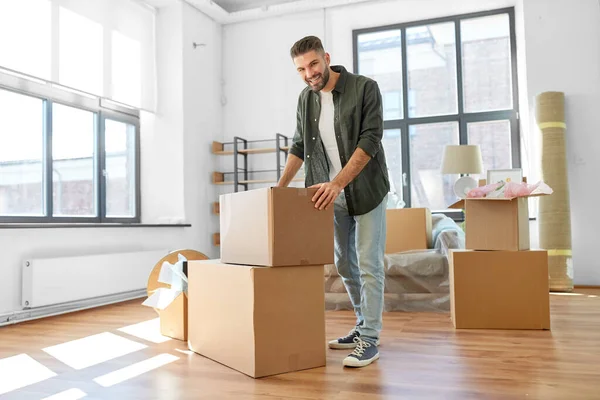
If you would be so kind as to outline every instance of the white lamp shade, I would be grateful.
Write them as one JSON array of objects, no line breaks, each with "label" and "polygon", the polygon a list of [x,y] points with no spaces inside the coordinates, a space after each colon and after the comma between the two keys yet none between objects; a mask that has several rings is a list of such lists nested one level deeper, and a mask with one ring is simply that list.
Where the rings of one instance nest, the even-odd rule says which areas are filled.
[{"label": "white lamp shade", "polygon": [[444,150],[442,161],[441,170],[442,174],[481,174],[483,169],[481,151],[479,145],[447,145]]}]

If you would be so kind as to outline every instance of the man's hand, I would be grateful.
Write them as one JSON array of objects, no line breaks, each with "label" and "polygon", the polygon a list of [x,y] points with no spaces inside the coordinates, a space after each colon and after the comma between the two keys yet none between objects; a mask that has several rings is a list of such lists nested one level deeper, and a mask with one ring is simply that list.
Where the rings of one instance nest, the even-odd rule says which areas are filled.
[{"label": "man's hand", "polygon": [[327,182],[325,183],[317,184],[309,187],[312,188],[319,188],[311,200],[315,203],[315,208],[318,208],[319,210],[328,209],[331,204],[332,204],[343,189],[340,185],[335,182]]}]

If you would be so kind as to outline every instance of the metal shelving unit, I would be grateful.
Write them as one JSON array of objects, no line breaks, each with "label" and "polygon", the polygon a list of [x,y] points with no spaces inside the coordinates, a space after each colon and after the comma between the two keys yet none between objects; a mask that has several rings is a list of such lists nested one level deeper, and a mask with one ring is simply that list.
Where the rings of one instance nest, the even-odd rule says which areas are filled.
[{"label": "metal shelving unit", "polygon": [[[218,142],[214,141],[212,144],[212,154],[223,156],[233,156],[234,160],[233,171],[227,172],[213,172],[212,184],[223,185],[233,185],[235,193],[241,189],[248,190],[249,185],[254,184],[272,183],[277,182],[280,178],[285,165],[282,165],[282,161],[285,163],[289,149],[289,144],[290,138],[277,132],[274,139],[249,140],[235,136],[232,142]],[[248,165],[248,156],[256,154],[268,154],[275,153],[276,169],[249,170]],[[276,179],[249,179],[249,174],[273,173],[276,172]],[[261,143],[270,143],[275,143],[275,147],[259,147],[253,148],[249,147],[250,144]],[[293,181],[300,181],[303,179],[296,179]]]}]

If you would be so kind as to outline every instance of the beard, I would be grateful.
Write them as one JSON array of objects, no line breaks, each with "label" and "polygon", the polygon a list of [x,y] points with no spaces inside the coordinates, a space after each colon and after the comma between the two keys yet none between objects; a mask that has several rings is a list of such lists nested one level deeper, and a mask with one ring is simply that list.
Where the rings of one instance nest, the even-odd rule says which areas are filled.
[{"label": "beard", "polygon": [[[318,92],[322,90],[327,84],[330,77],[329,68],[326,68],[323,74],[320,74],[313,76],[311,80],[305,80],[305,81],[309,87],[310,87],[313,92]],[[315,83],[311,83],[312,80]]]}]

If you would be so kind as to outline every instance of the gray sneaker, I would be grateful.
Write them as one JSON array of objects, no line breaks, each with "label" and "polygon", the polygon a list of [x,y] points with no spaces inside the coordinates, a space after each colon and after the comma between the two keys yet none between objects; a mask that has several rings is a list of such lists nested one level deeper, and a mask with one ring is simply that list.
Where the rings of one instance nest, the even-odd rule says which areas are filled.
[{"label": "gray sneaker", "polygon": [[[359,326],[356,326],[345,336],[328,342],[329,348],[334,349],[351,349],[356,348],[357,344],[355,339],[360,337],[360,333],[358,331]],[[381,343],[377,339],[377,346]]]},{"label": "gray sneaker", "polygon": [[357,336],[354,340],[356,344],[354,351],[343,360],[343,365],[347,367],[364,367],[379,359],[379,353],[376,345],[364,340]]},{"label": "gray sneaker", "polygon": [[353,340],[361,335],[359,333],[357,330],[358,326],[355,326],[346,336],[333,340],[329,341],[329,347],[332,349],[351,349],[356,347],[356,342]]}]

